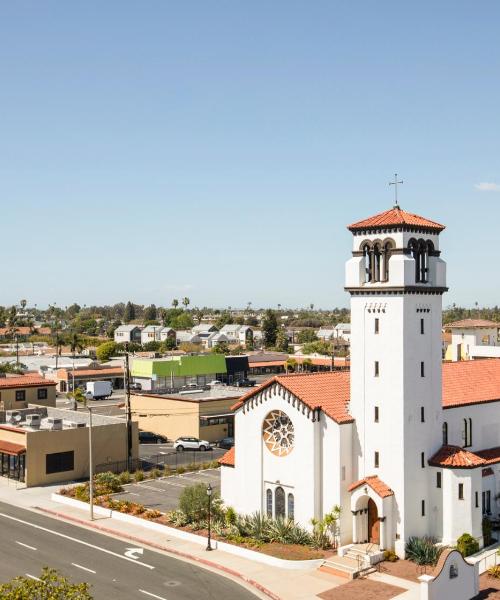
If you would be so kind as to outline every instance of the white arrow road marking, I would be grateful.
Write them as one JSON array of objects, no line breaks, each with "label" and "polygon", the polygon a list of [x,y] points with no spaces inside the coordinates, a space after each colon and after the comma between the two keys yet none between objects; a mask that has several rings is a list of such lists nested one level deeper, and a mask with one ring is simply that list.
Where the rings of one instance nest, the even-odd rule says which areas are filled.
[{"label": "white arrow road marking", "polygon": [[76,563],[70,563],[74,566],[81,569],[91,573],[96,574],[96,571],[83,566]]},{"label": "white arrow road marking", "polygon": [[36,551],[38,549],[34,547],[18,541],[16,541],[17,544],[26,548]]},{"label": "white arrow road marking", "polygon": [[159,600],[167,600],[167,599],[158,595],[152,593],[145,590],[139,589],[140,592],[146,595],[156,599]]},{"label": "white arrow road marking", "polygon": [[27,525],[36,529],[50,533],[57,536],[74,542],[100,551],[102,552],[142,566],[152,570],[154,566],[135,560],[109,550],[75,538],[47,528],[3,513],[0,513],[0,516],[13,521]]},{"label": "white arrow road marking", "polygon": [[135,555],[137,554],[142,556],[144,552],[143,548],[126,548],[126,550],[124,553],[125,556],[133,559],[136,560],[140,557]]}]

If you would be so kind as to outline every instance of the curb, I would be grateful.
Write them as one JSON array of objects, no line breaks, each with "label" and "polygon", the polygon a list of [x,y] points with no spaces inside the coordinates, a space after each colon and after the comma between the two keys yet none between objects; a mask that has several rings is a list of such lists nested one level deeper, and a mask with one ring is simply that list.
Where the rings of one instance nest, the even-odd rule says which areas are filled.
[{"label": "curb", "polygon": [[34,508],[39,511],[72,522],[92,528],[117,537],[127,539],[168,553],[206,566],[224,573],[245,582],[273,600],[284,600],[259,583],[239,572],[214,562],[177,550],[163,546],[154,542],[147,541],[136,536],[124,533],[75,517],[67,515],[64,513],[45,508],[35,506]]}]

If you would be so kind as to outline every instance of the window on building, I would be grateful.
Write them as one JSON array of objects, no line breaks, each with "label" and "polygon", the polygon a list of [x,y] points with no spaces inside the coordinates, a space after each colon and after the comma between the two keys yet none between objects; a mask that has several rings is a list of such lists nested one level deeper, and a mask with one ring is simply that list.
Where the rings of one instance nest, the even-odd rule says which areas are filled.
[{"label": "window on building", "polygon": [[374,456],[374,466],[375,468],[379,468],[379,452],[377,451],[375,451]]},{"label": "window on building", "polygon": [[379,333],[379,318],[375,318],[374,329],[374,333],[377,334]]},{"label": "window on building", "polygon": [[266,512],[268,517],[272,518],[273,514],[273,495],[272,490],[268,488],[266,491]]},{"label": "window on building", "polygon": [[287,506],[288,512],[288,519],[293,520],[294,518],[294,497],[293,493],[289,493],[288,496],[288,508]]},{"label": "window on building", "polygon": [[68,452],[63,452],[48,454],[46,456],[46,474],[56,473],[74,470],[74,451],[66,451]]},{"label": "window on building", "polygon": [[425,500],[421,500],[421,516],[425,516]]},{"label": "window on building", "polygon": [[425,408],[423,407],[421,407],[420,412],[420,418],[421,422],[425,422]]},{"label": "window on building", "polygon": [[472,421],[469,417],[469,419],[464,418],[463,421],[463,428],[462,435],[464,442],[464,447],[467,447],[472,445]]},{"label": "window on building", "polygon": [[46,388],[39,388],[37,391],[37,396],[38,400],[46,400],[48,396],[48,393]]},{"label": "window on building", "polygon": [[379,368],[379,361],[375,361],[374,366],[374,376],[377,377],[379,376],[380,369]]},{"label": "window on building", "polygon": [[421,467],[424,468],[425,468],[425,453],[423,452],[421,452]]},{"label": "window on building", "polygon": [[425,368],[424,361],[421,361],[420,366],[420,371],[421,377],[425,377]]},{"label": "window on building", "polygon": [[285,490],[280,486],[275,489],[275,518],[285,518],[286,514],[285,513]]},{"label": "window on building", "polygon": [[439,470],[436,474],[436,487],[438,488],[442,488],[442,475],[440,471]]},{"label": "window on building", "polygon": [[458,486],[458,499],[463,500],[464,498],[464,485],[463,483],[459,483]]},{"label": "window on building", "polygon": [[477,490],[475,493],[475,507],[478,508],[479,506],[479,496]]},{"label": "window on building", "polygon": [[447,445],[448,443],[448,426],[447,422],[443,422],[442,429],[442,443],[443,445]]},{"label": "window on building", "polygon": [[380,407],[376,406],[374,408],[374,420],[377,424],[379,421],[379,408]]},{"label": "window on building", "polygon": [[423,334],[425,333],[424,319],[422,317],[420,320],[420,333]]},{"label": "window on building", "polygon": [[471,446],[472,444],[472,420],[473,419],[469,418],[469,444],[467,445]]},{"label": "window on building", "polygon": [[26,399],[26,391],[24,390],[16,390],[15,397],[16,401],[25,401]]},{"label": "window on building", "polygon": [[482,513],[485,514],[491,514],[491,491],[487,490],[482,492]]}]

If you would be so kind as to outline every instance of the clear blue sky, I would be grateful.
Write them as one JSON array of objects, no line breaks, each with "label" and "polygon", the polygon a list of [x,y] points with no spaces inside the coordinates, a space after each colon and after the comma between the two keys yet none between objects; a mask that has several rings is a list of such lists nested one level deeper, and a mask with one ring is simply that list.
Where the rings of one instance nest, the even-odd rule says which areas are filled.
[{"label": "clear blue sky", "polygon": [[112,303],[129,299],[142,303],[170,304],[172,297],[190,296],[193,305],[253,306],[346,306],[349,300],[343,289],[343,268],[351,246],[345,225],[391,207],[393,195],[387,184],[396,170],[405,181],[399,194],[402,207],[448,225],[441,240],[444,259],[448,261],[450,290],[444,303],[495,305],[499,300],[500,156],[500,3],[496,1],[385,2],[185,0],[41,2],[37,0],[0,3],[0,166],[2,305],[27,298],[31,304]]}]

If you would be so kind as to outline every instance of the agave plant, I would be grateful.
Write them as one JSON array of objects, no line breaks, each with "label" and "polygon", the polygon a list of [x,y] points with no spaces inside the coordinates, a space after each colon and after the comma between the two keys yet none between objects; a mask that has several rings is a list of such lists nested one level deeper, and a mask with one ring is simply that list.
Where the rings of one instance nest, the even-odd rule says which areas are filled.
[{"label": "agave plant", "polygon": [[423,537],[410,537],[406,545],[406,554],[408,559],[420,565],[436,565],[440,555],[444,548],[436,545],[438,540],[431,536],[425,536]]}]

